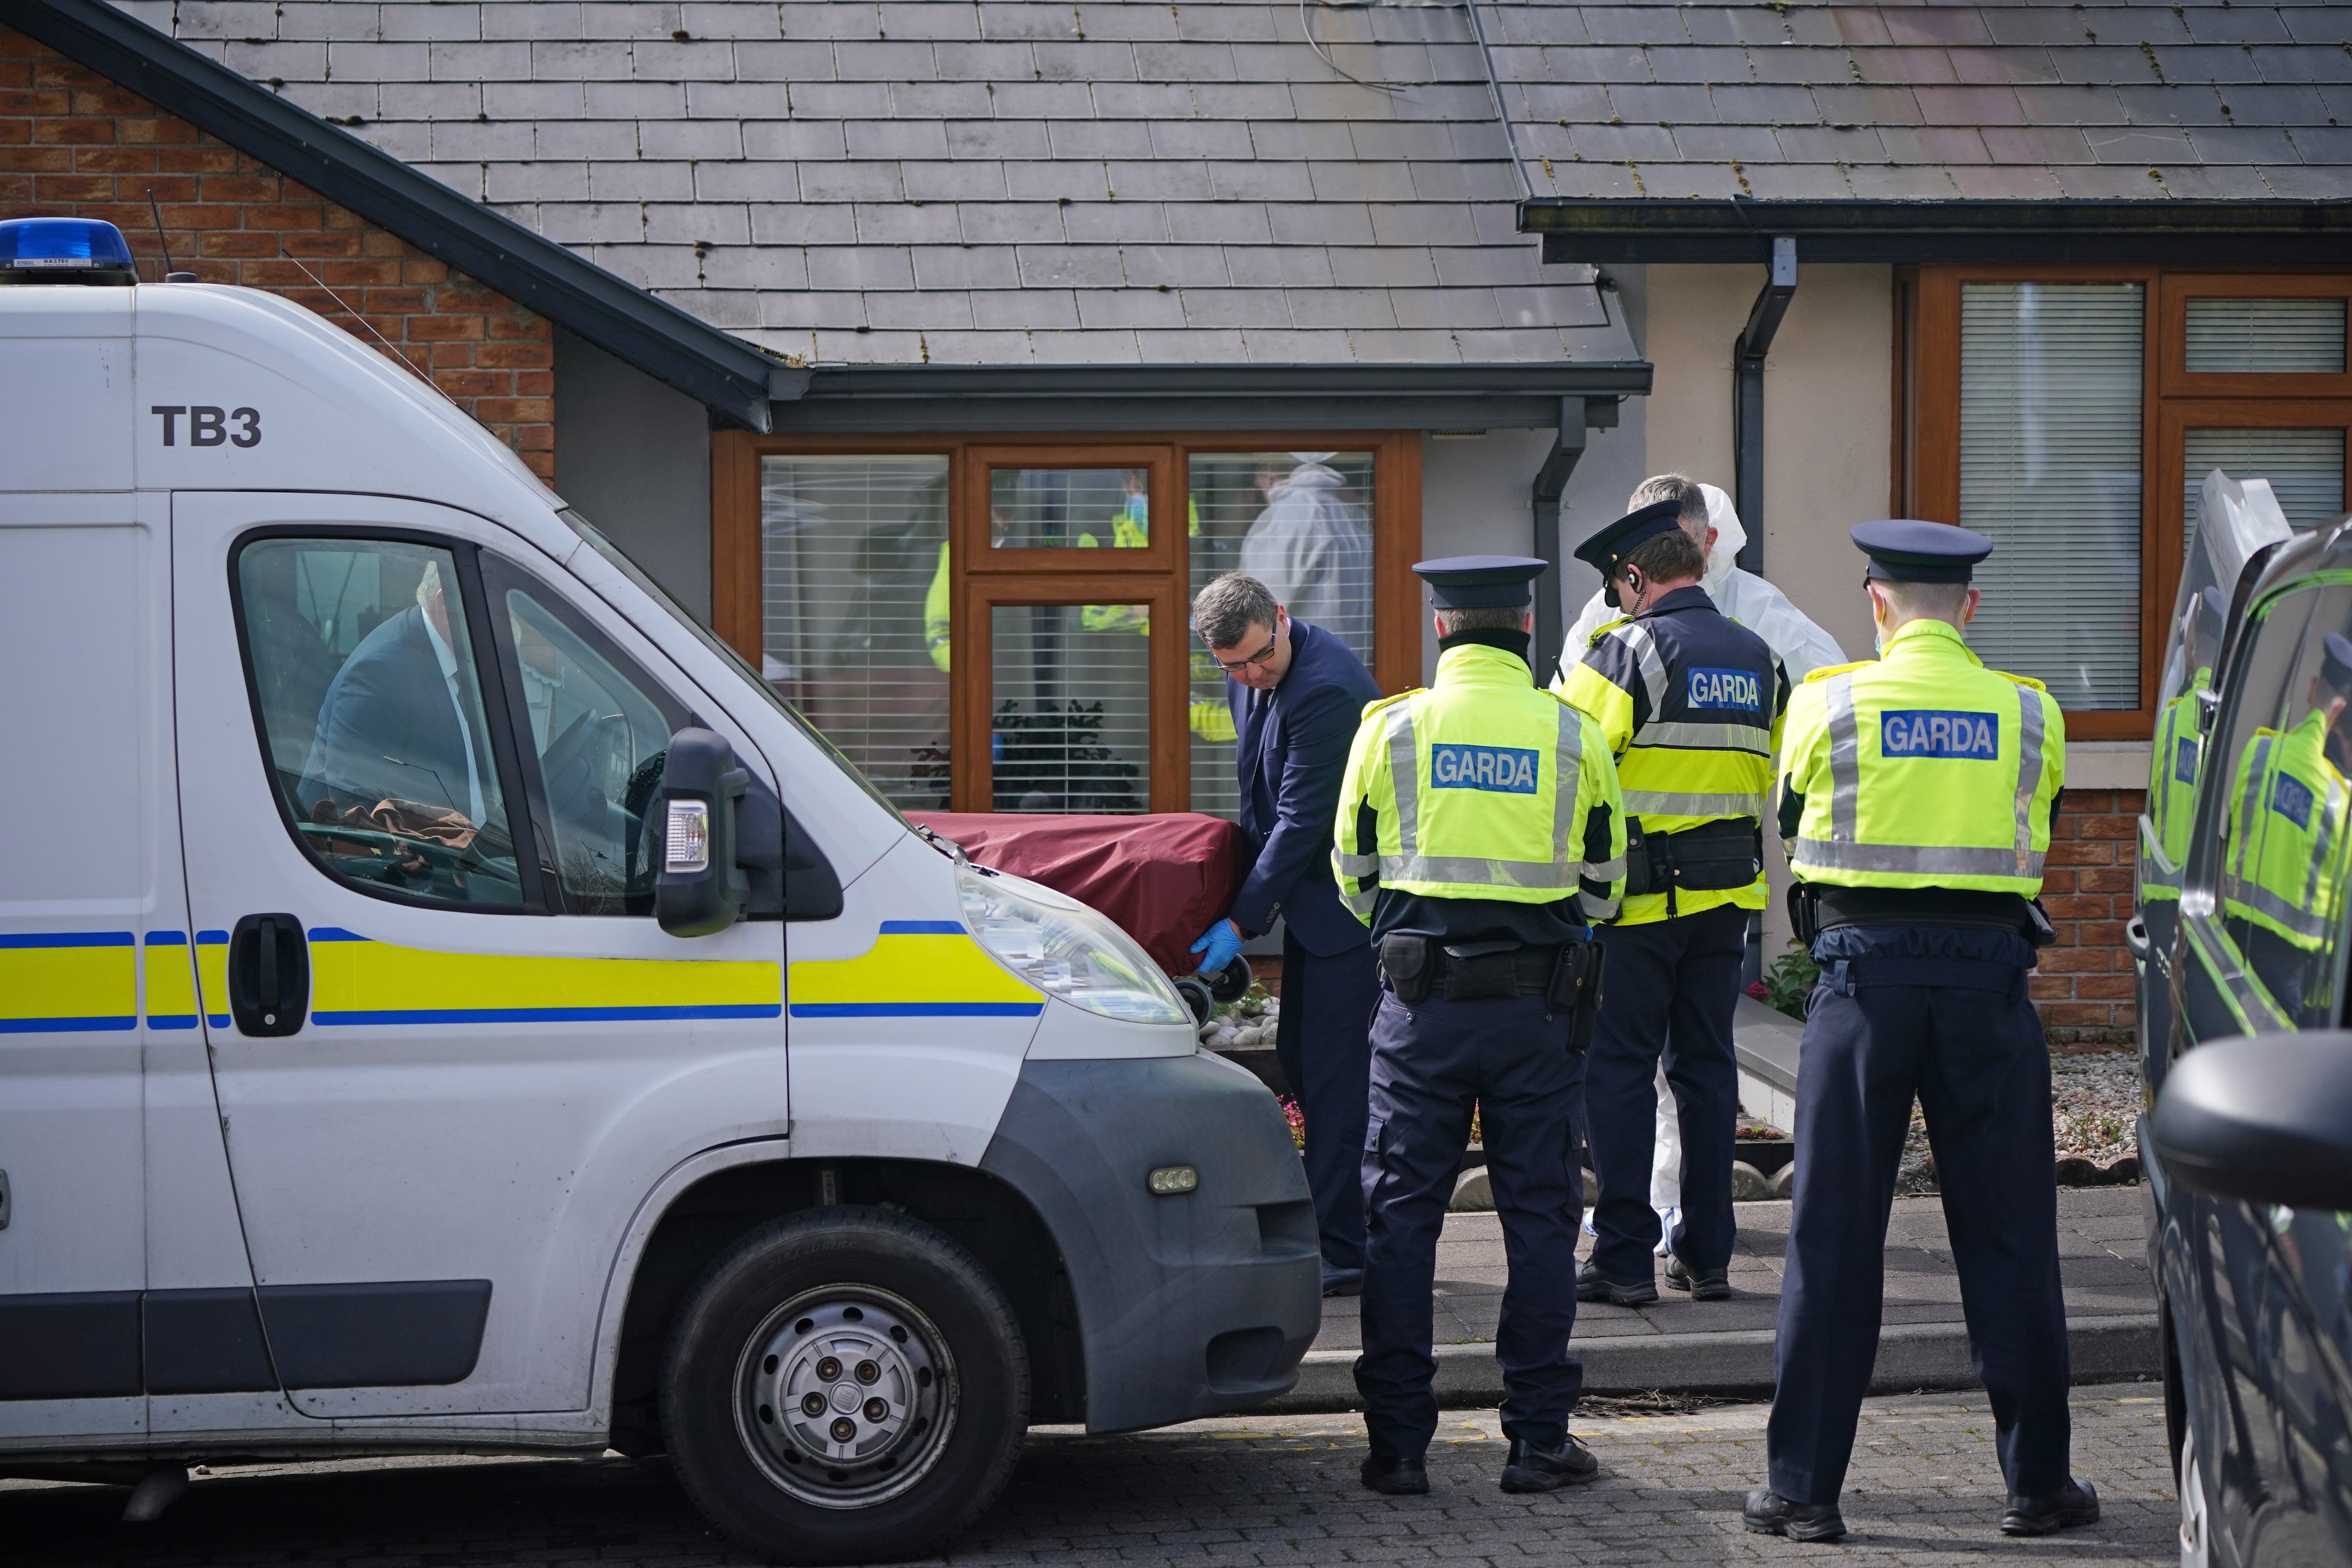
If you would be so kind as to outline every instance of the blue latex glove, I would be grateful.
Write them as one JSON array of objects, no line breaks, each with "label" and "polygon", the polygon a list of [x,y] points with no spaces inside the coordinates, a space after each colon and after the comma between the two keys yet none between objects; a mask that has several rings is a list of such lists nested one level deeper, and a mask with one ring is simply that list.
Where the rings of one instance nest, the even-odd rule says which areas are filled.
[{"label": "blue latex glove", "polygon": [[1239,953],[1243,940],[1230,920],[1220,920],[1190,946],[1189,952],[1204,955],[1197,971],[1207,976],[1222,973]]}]

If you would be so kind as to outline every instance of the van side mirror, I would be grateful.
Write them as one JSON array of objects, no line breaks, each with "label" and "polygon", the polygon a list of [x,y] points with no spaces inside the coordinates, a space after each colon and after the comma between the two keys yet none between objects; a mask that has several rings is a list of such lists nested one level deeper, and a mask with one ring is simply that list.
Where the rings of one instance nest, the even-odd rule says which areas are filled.
[{"label": "van side mirror", "polygon": [[662,930],[675,936],[694,937],[723,930],[740,918],[749,893],[748,880],[736,862],[737,808],[750,783],[750,774],[738,767],[728,739],[708,729],[688,727],[670,737],[658,795],[662,860],[655,888],[655,912]]},{"label": "van side mirror", "polygon": [[2339,1211],[2352,1208],[2352,1031],[2316,1030],[2214,1040],[2186,1052],[2168,1068],[2149,1127],[2150,1149],[2169,1176],[2194,1190],[2256,1204]]}]

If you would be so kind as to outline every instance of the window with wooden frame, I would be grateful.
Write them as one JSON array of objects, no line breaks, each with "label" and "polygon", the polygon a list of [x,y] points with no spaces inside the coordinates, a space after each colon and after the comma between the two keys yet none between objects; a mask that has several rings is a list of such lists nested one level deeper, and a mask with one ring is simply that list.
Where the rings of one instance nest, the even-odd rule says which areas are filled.
[{"label": "window with wooden frame", "polygon": [[1097,813],[1197,810],[1232,818],[1239,807],[1226,679],[1189,632],[1190,599],[1213,576],[1239,569],[1264,579],[1293,615],[1339,636],[1361,655],[1387,692],[1419,681],[1419,433],[1211,434],[1163,436],[785,437],[730,432],[713,435],[713,601],[715,627],[902,810]]},{"label": "window with wooden frame", "polygon": [[2237,479],[2267,478],[2298,529],[2331,522],[2345,513],[2347,443],[2352,443],[2352,369],[2347,338],[2352,272],[2290,274],[2144,267],[1924,267],[1903,279],[1895,501],[1906,515],[1960,524],[1993,538],[2000,549],[1976,573],[1986,598],[1969,639],[1988,664],[2042,679],[2060,700],[2074,738],[2142,738],[2150,734],[2165,614],[2175,592],[2199,484],[2216,466]]}]

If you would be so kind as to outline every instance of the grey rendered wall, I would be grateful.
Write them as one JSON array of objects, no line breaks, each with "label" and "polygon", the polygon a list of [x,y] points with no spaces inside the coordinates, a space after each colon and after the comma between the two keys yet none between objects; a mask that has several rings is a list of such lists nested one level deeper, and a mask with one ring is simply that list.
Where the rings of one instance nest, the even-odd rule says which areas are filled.
[{"label": "grey rendered wall", "polygon": [[555,346],[555,484],[560,494],[695,615],[708,622],[711,612],[710,498],[710,441],[708,413],[702,404],[559,328]]},{"label": "grey rendered wall", "polygon": [[[1553,442],[1549,431],[1493,430],[1470,440],[1433,434],[1423,441],[1423,555],[1426,559],[1465,554],[1530,554],[1533,542],[1532,484]],[[1587,447],[1563,496],[1560,518],[1562,627],[1569,625],[1600,584],[1596,572],[1566,554],[1601,527],[1622,515],[1627,496],[1643,476],[1649,400],[1631,397],[1622,402],[1618,428],[1588,432]],[[1622,310],[1638,350],[1644,348],[1646,320],[1643,267],[1611,269],[1620,289],[1608,298],[1611,310]],[[1437,655],[1435,632],[1423,617],[1423,679],[1432,678]]]}]

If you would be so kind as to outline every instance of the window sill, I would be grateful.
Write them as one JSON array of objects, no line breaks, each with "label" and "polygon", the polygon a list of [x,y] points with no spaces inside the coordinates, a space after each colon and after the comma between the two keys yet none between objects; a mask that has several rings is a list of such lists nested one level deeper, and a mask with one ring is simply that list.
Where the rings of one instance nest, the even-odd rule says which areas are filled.
[{"label": "window sill", "polygon": [[2071,789],[2145,789],[2147,786],[2151,743],[2147,741],[2089,741],[2070,739],[2067,746],[2065,786]]}]

